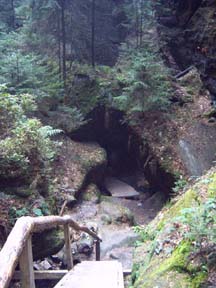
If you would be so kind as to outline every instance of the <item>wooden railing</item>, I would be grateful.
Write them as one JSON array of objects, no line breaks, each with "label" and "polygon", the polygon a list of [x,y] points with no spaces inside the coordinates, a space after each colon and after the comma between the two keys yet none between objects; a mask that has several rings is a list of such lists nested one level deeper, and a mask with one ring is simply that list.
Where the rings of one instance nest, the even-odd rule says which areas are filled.
[{"label": "wooden railing", "polygon": [[[33,269],[33,261],[32,248],[31,235],[35,232],[41,232],[61,225],[64,226],[65,248],[67,259],[67,269],[69,270],[73,268],[73,262],[71,250],[71,245],[69,229],[71,227],[77,231],[82,231],[87,233],[95,239],[96,247],[96,260],[100,261],[100,242],[102,241],[98,235],[86,227],[80,226],[69,216],[47,216],[43,217],[20,217],[17,221],[0,253],[0,288],[7,288],[14,275],[14,272],[19,262],[20,272],[16,273],[16,278],[21,278],[22,288],[35,288],[35,279],[49,279],[49,273],[36,273]],[[61,277],[65,272],[63,271],[58,271],[52,278],[56,278],[60,275]]]}]

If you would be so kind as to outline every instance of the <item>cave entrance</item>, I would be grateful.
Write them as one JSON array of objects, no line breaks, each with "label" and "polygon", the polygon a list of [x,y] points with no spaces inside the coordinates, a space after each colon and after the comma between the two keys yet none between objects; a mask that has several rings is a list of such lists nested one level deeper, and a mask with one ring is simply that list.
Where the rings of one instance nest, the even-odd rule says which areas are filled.
[{"label": "cave entrance", "polygon": [[88,123],[83,126],[78,130],[72,133],[71,138],[76,141],[85,142],[97,142],[100,146],[106,150],[108,163],[107,166],[107,173],[115,177],[122,177],[133,174],[139,170],[139,164],[133,148],[135,139],[135,135],[131,131],[130,127],[124,122],[124,113],[120,111],[113,109],[107,110],[104,106],[100,106],[95,109],[87,115]]},{"label": "cave entrance", "polygon": [[97,142],[100,146],[106,150],[108,162],[106,172],[106,177],[114,177],[130,185],[140,192],[147,192],[151,194],[160,191],[168,198],[175,181],[172,175],[168,174],[159,166],[157,161],[151,153],[147,144],[143,144],[143,140],[134,131],[124,120],[124,113],[118,110],[101,106],[99,106],[92,111],[87,116],[88,123],[72,133],[71,138],[76,141],[85,142]]}]

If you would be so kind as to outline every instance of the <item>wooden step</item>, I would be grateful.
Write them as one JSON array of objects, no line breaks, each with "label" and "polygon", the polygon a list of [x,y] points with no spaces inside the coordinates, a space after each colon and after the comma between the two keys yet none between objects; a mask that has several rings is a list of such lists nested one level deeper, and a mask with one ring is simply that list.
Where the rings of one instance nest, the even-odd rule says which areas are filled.
[{"label": "wooden step", "polygon": [[124,288],[123,274],[122,265],[117,261],[83,261],[82,263],[78,264],[61,279],[55,287],[56,288],[114,288]]}]

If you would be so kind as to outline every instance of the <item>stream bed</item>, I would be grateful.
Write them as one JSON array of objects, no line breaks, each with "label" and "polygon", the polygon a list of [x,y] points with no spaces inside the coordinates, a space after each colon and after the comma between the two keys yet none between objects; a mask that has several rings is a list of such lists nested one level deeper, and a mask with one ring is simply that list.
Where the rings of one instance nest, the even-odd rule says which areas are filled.
[{"label": "stream bed", "polygon": [[[134,231],[133,227],[137,225],[145,225],[149,223],[163,207],[165,200],[163,194],[158,192],[157,193],[139,192],[135,197],[129,196],[127,189],[125,196],[121,194],[121,197],[105,196],[101,196],[101,202],[97,203],[90,201],[84,201],[78,205],[69,212],[73,217],[75,221],[81,222],[90,228],[98,232],[103,241],[101,244],[101,260],[119,260],[122,264],[124,269],[132,269],[132,257],[134,245],[139,236]],[[94,259],[94,252],[92,254],[85,256],[84,259]],[[124,182],[128,187],[130,186]]]}]

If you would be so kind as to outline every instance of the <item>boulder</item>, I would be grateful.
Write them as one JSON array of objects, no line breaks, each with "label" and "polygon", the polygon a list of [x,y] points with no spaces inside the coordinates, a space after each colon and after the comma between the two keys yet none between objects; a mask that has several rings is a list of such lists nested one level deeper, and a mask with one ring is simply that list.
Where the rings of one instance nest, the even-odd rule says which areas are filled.
[{"label": "boulder", "polygon": [[95,184],[90,184],[86,189],[83,194],[83,200],[92,202],[96,203],[100,202],[100,198],[101,194],[98,188]]},{"label": "boulder", "polygon": [[55,254],[61,250],[63,248],[64,244],[64,236],[63,231],[62,231],[58,229],[50,229],[52,230],[48,230],[41,233],[37,233],[33,234],[32,241],[33,252],[33,256],[34,260],[37,260],[42,259]]},{"label": "boulder", "polygon": [[102,201],[99,208],[99,212],[101,215],[101,220],[106,222],[117,223],[115,224],[128,223],[129,225],[133,225],[134,223],[134,217],[132,213],[128,208],[124,207],[119,204],[114,203],[111,201],[109,201],[109,197],[103,197],[103,200],[105,201]]}]

